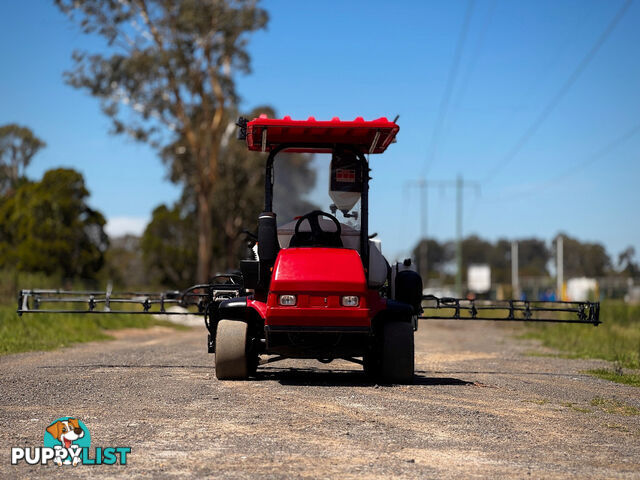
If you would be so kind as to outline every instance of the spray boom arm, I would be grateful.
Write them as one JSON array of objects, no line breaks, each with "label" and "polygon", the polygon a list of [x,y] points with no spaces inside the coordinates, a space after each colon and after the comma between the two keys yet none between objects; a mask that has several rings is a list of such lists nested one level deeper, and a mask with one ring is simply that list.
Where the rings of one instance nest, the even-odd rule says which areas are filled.
[{"label": "spray boom arm", "polygon": [[[187,314],[206,315],[209,306],[214,302],[236,297],[243,289],[242,279],[237,275],[228,274],[215,277],[212,283],[194,285],[183,291],[172,291],[151,293],[147,292],[111,292],[109,288],[106,292],[88,291],[47,290],[45,289],[21,290],[18,299],[18,314],[29,313],[126,314],[148,314],[181,315]],[[189,311],[168,311],[167,307],[178,306],[190,309]]]},{"label": "spray boom arm", "polygon": [[424,319],[482,320],[505,321],[527,321],[561,323],[577,323],[597,325],[601,323],[599,319],[600,304],[596,302],[558,302],[515,300],[478,300],[436,297],[432,295],[427,295],[423,297],[422,307],[423,311],[419,318]]},{"label": "spray boom arm", "polygon": [[[210,309],[215,303],[239,296],[244,290],[240,276],[224,275],[216,279],[225,278],[224,283],[215,283],[194,285],[183,291],[172,291],[157,293],[129,292],[118,293],[109,291],[103,292],[36,289],[20,291],[17,314],[30,313],[103,314],[153,314],[176,315],[190,314],[208,316]],[[487,320],[498,321],[570,323],[589,324],[596,326],[601,323],[599,318],[600,304],[596,302],[556,302],[517,300],[478,300],[462,299],[425,295],[422,299],[422,311],[418,318],[426,320]],[[171,306],[178,306],[190,309],[189,311],[171,311],[166,309]]]}]

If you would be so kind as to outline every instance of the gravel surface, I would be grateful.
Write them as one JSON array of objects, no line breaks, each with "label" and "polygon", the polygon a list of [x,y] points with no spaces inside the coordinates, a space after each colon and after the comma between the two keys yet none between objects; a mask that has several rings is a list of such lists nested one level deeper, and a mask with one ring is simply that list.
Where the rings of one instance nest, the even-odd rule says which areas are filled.
[{"label": "gravel surface", "polygon": [[[606,478],[640,478],[640,390],[583,375],[582,370],[604,366],[604,362],[529,356],[531,349],[542,350],[537,344],[514,339],[515,328],[480,322],[423,322],[416,337],[416,383],[406,386],[380,386],[368,383],[359,366],[341,361],[325,365],[309,361],[288,361],[260,367],[258,380],[221,383],[214,378],[213,356],[206,353],[206,335],[203,326],[180,332],[162,327],[118,332],[116,341],[85,344],[52,352],[18,354],[0,358],[0,410],[4,427],[1,431],[0,478],[76,477],[273,479],[282,478]],[[41,446],[45,427],[60,416],[76,416],[90,428],[93,446],[131,446],[128,466],[10,466],[11,446]]]}]

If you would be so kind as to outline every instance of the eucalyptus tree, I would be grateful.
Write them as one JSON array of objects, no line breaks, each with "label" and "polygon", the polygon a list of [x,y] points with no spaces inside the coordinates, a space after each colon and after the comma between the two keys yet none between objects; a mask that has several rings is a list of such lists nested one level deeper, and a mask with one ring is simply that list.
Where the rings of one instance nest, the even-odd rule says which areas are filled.
[{"label": "eucalyptus tree", "polygon": [[0,125],[0,196],[3,196],[14,191],[25,178],[24,172],[37,152],[46,146],[45,142],[37,137],[30,128],[14,124]]},{"label": "eucalyptus tree", "polygon": [[59,8],[77,22],[84,33],[101,36],[107,43],[100,52],[74,51],[74,68],[64,74],[68,83],[99,99],[104,113],[111,118],[114,133],[128,134],[137,140],[148,143],[160,151],[180,138],[184,140],[183,147],[194,161],[190,174],[197,213],[197,236],[198,280],[205,281],[210,276],[213,260],[215,208],[228,208],[216,204],[214,197],[215,186],[219,181],[221,146],[232,120],[229,113],[236,110],[237,96],[233,75],[250,71],[250,59],[247,49],[248,34],[266,27],[268,15],[254,0],[207,0],[55,0]]}]

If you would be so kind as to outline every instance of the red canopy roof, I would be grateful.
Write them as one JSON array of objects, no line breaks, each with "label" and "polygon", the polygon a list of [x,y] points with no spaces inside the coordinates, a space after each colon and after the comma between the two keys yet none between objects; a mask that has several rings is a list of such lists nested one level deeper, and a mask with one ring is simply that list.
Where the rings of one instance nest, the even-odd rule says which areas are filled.
[{"label": "red canopy roof", "polygon": [[365,121],[361,116],[352,121],[341,121],[337,116],[329,121],[316,121],[314,117],[310,117],[306,120],[293,120],[288,115],[281,119],[271,119],[264,115],[247,123],[247,134],[246,139],[249,150],[258,151],[269,151],[283,143],[310,144],[314,145],[306,148],[294,148],[287,151],[321,152],[330,152],[334,144],[351,145],[361,149],[362,153],[383,153],[389,144],[393,142],[399,129],[398,125],[384,117],[371,121]]}]

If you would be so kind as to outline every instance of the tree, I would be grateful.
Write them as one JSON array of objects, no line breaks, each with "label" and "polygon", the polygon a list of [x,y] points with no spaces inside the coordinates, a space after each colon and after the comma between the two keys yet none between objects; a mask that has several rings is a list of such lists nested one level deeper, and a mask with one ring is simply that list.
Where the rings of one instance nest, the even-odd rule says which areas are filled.
[{"label": "tree", "polygon": [[20,126],[16,124],[8,124],[0,127],[0,196],[3,196],[14,191],[24,179],[24,171],[35,154],[46,145],[45,142],[38,138],[29,128]]},{"label": "tree", "polygon": [[491,276],[492,282],[499,283],[509,283],[511,280],[511,241],[504,239],[499,239],[495,244],[489,254],[489,263],[491,267]]},{"label": "tree", "polygon": [[522,276],[548,276],[549,272],[547,266],[551,257],[551,253],[546,243],[542,240],[534,238],[518,240],[519,271]]},{"label": "tree", "polygon": [[[511,281],[511,240],[499,239],[493,244],[475,235],[471,235],[463,240],[463,279],[470,264],[489,264],[491,268],[492,281],[498,283],[507,283]],[[544,276],[549,275],[546,266],[550,257],[550,253],[544,241],[534,238],[518,240],[519,260],[519,270],[521,275],[536,276]],[[438,243],[435,239],[428,239],[428,254],[430,275],[436,272],[442,275],[451,270],[451,263],[455,258],[455,242]],[[413,254],[416,259],[419,269],[420,261],[420,248],[424,241],[423,239],[414,249]]]},{"label": "tree", "polygon": [[[224,272],[238,267],[238,259],[246,253],[246,243],[242,230],[255,231],[258,215],[264,208],[264,190],[266,155],[248,151],[244,142],[237,141],[234,136],[235,128],[229,128],[222,141],[216,175],[219,181],[212,187],[211,200],[216,207],[212,209],[213,238],[211,268],[212,272]],[[312,156],[298,153],[292,154],[283,153],[278,156],[274,166],[276,181],[274,187],[274,208],[280,222],[292,220],[296,216],[315,209],[314,205],[305,200],[305,194],[315,185],[315,172],[311,167]],[[169,179],[183,186],[182,206],[190,206],[189,211],[197,211],[195,194],[199,180],[196,161],[185,146],[186,139],[182,137],[162,151],[162,157],[169,169]],[[270,107],[259,107],[245,116],[253,118],[262,113],[275,118],[275,111]]]},{"label": "tree", "polygon": [[[550,258],[550,253],[544,241],[536,238],[516,240],[518,244],[518,267],[520,276],[528,276],[537,277],[548,276],[547,264]],[[499,239],[495,245],[489,261],[492,269],[492,278],[495,282],[502,283],[507,283],[511,282],[511,248],[512,242],[505,239]]]},{"label": "tree", "polygon": [[106,39],[111,50],[109,55],[74,52],[75,69],[65,74],[68,84],[83,89],[101,100],[103,111],[113,120],[114,133],[127,133],[160,149],[180,138],[185,140],[183,146],[193,159],[196,178],[193,194],[197,206],[198,279],[205,282],[210,275],[214,241],[214,209],[222,208],[213,201],[213,194],[219,179],[220,148],[230,123],[229,113],[237,102],[233,76],[236,71],[249,72],[250,59],[246,49],[248,33],[265,28],[268,18],[266,12],[257,6],[257,0],[213,0],[206,2],[195,0],[128,0],[114,1],[92,0],[56,0],[56,4],[73,19],[78,21],[84,33],[101,35]]},{"label": "tree", "polygon": [[104,280],[112,282],[115,288],[137,289],[150,286],[150,279],[143,264],[142,254],[140,245],[141,241],[140,237],[128,234],[120,237],[111,238],[109,247],[105,254],[104,266],[100,276]]},{"label": "tree", "polygon": [[622,273],[630,277],[638,277],[640,274],[640,267],[637,262],[634,262],[635,252],[635,248],[629,245],[624,251],[619,254],[618,259],[618,265]]},{"label": "tree", "polygon": [[197,237],[194,226],[194,216],[184,209],[177,203],[171,210],[162,204],[153,211],[152,219],[146,228],[140,244],[143,254],[143,260],[147,270],[155,281],[165,285],[180,289],[192,284],[196,275],[197,263],[197,256],[195,248],[197,244]]},{"label": "tree", "polygon": [[105,219],[101,213],[89,207],[86,202],[89,193],[85,187],[82,174],[70,169],[57,169],[46,172],[40,182],[27,183],[18,188],[15,193],[0,203],[0,268],[13,267],[23,271],[42,272],[49,274],[61,273],[66,278],[79,277],[85,279],[94,278],[103,265],[105,252],[108,246],[108,238],[104,231]]},{"label": "tree", "polygon": [[[462,240],[462,261],[463,269],[462,276],[466,281],[468,267],[472,264],[489,264],[493,254],[493,245],[489,242],[475,235],[472,235]],[[448,245],[449,251],[453,252],[455,248],[455,244],[451,241]]]},{"label": "tree", "polygon": [[418,272],[424,272],[425,270],[423,263],[424,259],[421,256],[425,250],[424,247],[426,243],[428,277],[436,277],[436,274],[444,274],[445,272],[446,265],[453,260],[453,252],[446,248],[445,245],[440,243],[434,239],[422,239],[414,249],[412,253],[413,258],[416,259],[416,268]]},{"label": "tree", "polygon": [[554,240],[553,245],[553,254],[555,258],[557,254],[557,239],[561,234],[563,238],[563,265],[565,277],[600,277],[605,275],[611,270],[612,262],[605,249],[601,244],[595,243],[583,243],[576,239],[560,233]]}]

